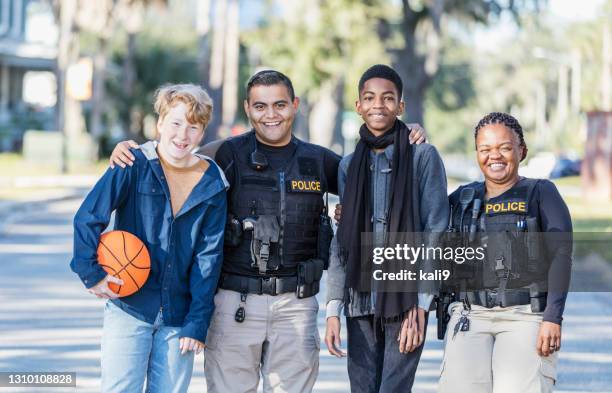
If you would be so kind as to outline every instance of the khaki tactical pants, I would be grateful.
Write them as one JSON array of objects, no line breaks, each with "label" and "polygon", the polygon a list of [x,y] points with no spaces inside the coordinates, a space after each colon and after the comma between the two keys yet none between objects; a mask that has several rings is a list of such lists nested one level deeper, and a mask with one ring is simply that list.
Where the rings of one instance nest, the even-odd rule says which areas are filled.
[{"label": "khaki tactical pants", "polygon": [[276,393],[287,392],[311,392],[318,373],[320,340],[316,322],[319,307],[315,296],[299,300],[294,293],[287,293],[276,296],[248,294],[245,307],[246,317],[243,323],[236,322],[234,317],[240,303],[240,293],[233,291],[220,289],[215,298],[215,310],[206,340],[205,359],[205,375],[209,393],[244,393],[257,391],[260,373],[263,378],[263,391]]},{"label": "khaki tactical pants", "polygon": [[470,321],[469,331],[463,332],[459,331],[453,340],[454,328],[460,318],[463,307],[461,303],[454,303],[451,307],[451,317],[446,333],[444,355],[441,367],[441,376],[439,384],[439,393],[545,393],[552,392],[556,377],[556,367],[558,360],[558,352],[546,357],[539,357],[536,348],[536,342],[542,318],[542,313],[532,313],[529,304],[504,308],[497,307],[490,309],[474,305],[468,317]]}]

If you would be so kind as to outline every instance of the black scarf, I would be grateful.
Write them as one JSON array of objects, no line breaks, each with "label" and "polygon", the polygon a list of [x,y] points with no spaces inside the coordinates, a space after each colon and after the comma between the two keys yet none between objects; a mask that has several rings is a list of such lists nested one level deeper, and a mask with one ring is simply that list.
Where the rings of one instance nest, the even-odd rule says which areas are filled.
[{"label": "black scarf", "polygon": [[[372,199],[371,194],[370,149],[383,149],[394,143],[392,163],[390,197],[388,216],[387,232],[416,232],[415,221],[419,216],[414,207],[412,184],[413,174],[413,149],[409,142],[410,129],[400,120],[396,120],[394,127],[379,137],[374,136],[364,124],[360,129],[360,138],[349,166],[342,204],[342,213],[338,231],[338,239],[346,264],[346,287],[357,291],[370,292],[372,273],[371,250],[365,249],[369,256],[362,261],[362,251],[361,233],[372,232]],[[417,302],[415,292],[379,292],[376,297],[375,316],[387,319],[398,319]],[[389,238],[389,245],[394,246],[393,240]]]}]

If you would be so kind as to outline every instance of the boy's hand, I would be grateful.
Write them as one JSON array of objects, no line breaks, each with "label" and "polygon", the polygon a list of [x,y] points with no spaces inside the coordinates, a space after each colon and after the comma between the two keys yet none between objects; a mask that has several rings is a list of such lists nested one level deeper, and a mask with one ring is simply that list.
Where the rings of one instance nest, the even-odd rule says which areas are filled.
[{"label": "boy's hand", "polygon": [[104,279],[94,286],[88,289],[88,291],[96,296],[96,297],[106,299],[115,299],[119,296],[108,287],[108,283],[111,282],[120,285],[124,285],[122,280],[111,275],[107,275]]},{"label": "boy's hand", "polygon": [[195,339],[187,337],[181,337],[179,340],[179,347],[181,351],[181,355],[185,354],[189,351],[193,351],[198,354],[205,348],[205,344]]},{"label": "boy's hand", "polygon": [[407,126],[411,131],[409,135],[409,142],[412,144],[418,144],[425,143],[427,140],[427,134],[425,130],[420,124],[416,123],[409,123],[411,124],[407,124]]},{"label": "boy's hand", "polygon": [[339,349],[341,345],[341,341],[340,334],[341,326],[339,317],[327,317],[326,327],[325,342],[328,348],[330,354],[340,358],[346,356],[346,355],[343,351]]},{"label": "boy's hand", "polygon": [[132,140],[125,141],[119,142],[113,150],[109,160],[110,167],[114,169],[114,166],[117,165],[121,167],[121,168],[125,168],[126,164],[132,166],[135,159],[134,155],[130,152],[130,148],[140,149],[139,144]]},{"label": "boy's hand", "polygon": [[401,326],[399,335],[397,340],[399,341],[399,353],[408,353],[412,352],[419,347],[423,343],[424,339],[425,309],[414,306],[408,313],[404,319]]}]

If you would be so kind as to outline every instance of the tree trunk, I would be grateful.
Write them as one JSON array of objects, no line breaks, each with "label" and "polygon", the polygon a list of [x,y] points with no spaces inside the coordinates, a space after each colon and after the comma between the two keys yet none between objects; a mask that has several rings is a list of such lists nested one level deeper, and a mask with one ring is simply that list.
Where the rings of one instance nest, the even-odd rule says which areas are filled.
[{"label": "tree trunk", "polygon": [[197,7],[197,11],[198,17],[196,21],[197,24],[196,29],[199,37],[198,72],[202,86],[207,89],[210,89],[210,74],[209,76],[210,68],[210,42],[211,38],[210,29],[210,0],[198,0]]},{"label": "tree trunk", "polygon": [[229,0],[229,4],[227,17],[225,51],[223,94],[222,121],[224,130],[229,130],[233,125],[237,109],[238,91],[239,52],[240,51],[239,36],[239,4],[238,0]]},{"label": "tree trunk", "polygon": [[403,100],[405,104],[405,110],[402,119],[408,123],[419,123],[420,125],[424,125],[424,105],[426,88],[422,86],[422,81],[416,80],[412,81],[408,78],[411,78],[410,73],[405,73],[403,76],[401,72],[400,75],[404,81],[403,96]]},{"label": "tree trunk", "polygon": [[135,134],[132,125],[132,112],[133,100],[136,78],[135,60],[136,44],[136,34],[133,32],[128,32],[125,58],[123,64],[123,95],[125,100],[128,104],[123,110],[122,116],[123,129],[127,131],[130,134]]},{"label": "tree trunk", "polygon": [[344,140],[342,133],[343,120],[344,106],[344,98],[345,82],[344,77],[340,77],[336,84],[336,87],[334,93],[335,99],[338,109],[336,113],[332,140],[331,149],[335,152],[342,155],[343,154]]},{"label": "tree trunk", "polygon": [[319,92],[319,97],[313,105],[309,118],[310,142],[316,144],[329,148],[337,137],[335,136],[338,131],[341,136],[341,129],[339,129],[338,123],[342,113],[342,99],[338,97],[343,94],[343,84],[341,79],[329,81],[323,84]]},{"label": "tree trunk", "polygon": [[611,73],[612,63],[612,42],[610,28],[608,23],[605,23],[603,30],[603,34],[602,53],[603,63],[601,81],[601,110],[606,111],[610,111],[612,108],[612,94],[610,93],[612,90],[612,77]]},{"label": "tree trunk", "polygon": [[556,127],[562,127],[565,123],[567,119],[568,111],[568,73],[569,71],[566,65],[563,64],[558,66],[557,94],[557,103],[556,110],[555,123]]},{"label": "tree trunk", "polygon": [[92,99],[91,130],[91,135],[98,140],[99,140],[103,133],[103,116],[105,104],[105,76],[107,60],[108,45],[108,41],[106,37],[98,37],[98,50],[94,58],[93,90]]},{"label": "tree trunk", "polygon": [[403,118],[406,122],[424,124],[424,102],[426,90],[431,80],[432,76],[427,73],[425,65],[426,60],[424,56],[418,54],[416,46],[416,29],[420,19],[424,17],[423,11],[416,12],[411,9],[408,0],[403,0],[402,34],[404,39],[404,48],[391,51],[392,61],[392,65],[400,76],[403,82],[403,99],[405,103],[405,110]]},{"label": "tree trunk", "polygon": [[80,103],[68,95],[66,90],[67,79],[66,77],[69,66],[77,61],[79,52],[78,41],[78,28],[76,24],[77,0],[64,0],[59,6],[60,36],[59,34],[57,67],[56,71],[58,88],[57,116],[58,130],[63,133],[62,143],[61,172],[65,174],[68,170],[68,148],[70,141],[76,139],[79,133],[83,132],[82,124],[79,120],[81,113]]},{"label": "tree trunk", "polygon": [[203,143],[207,143],[217,139],[222,121],[223,109],[224,52],[226,28],[227,0],[217,0],[214,16],[212,51],[211,49],[209,81],[210,95],[213,101],[213,114],[212,119],[208,126],[206,134]]}]

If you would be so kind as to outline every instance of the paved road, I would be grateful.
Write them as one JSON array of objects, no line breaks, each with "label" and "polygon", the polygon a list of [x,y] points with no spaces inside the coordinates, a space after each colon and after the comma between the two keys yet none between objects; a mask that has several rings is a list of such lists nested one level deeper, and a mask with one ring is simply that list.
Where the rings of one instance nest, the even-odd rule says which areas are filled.
[{"label": "paved road", "polygon": [[[72,248],[72,234],[71,219],[79,204],[78,199],[42,205],[4,224],[0,237],[0,371],[77,371],[78,392],[94,392],[99,390],[99,346],[101,331],[102,301],[88,295],[68,266]],[[612,392],[612,296],[608,293],[604,294],[572,293],[567,303],[557,392]],[[435,331],[430,329],[413,392],[435,392],[438,375],[438,369],[442,353],[442,344],[435,339]],[[321,352],[320,377],[315,388],[315,392],[348,392],[345,360],[333,359],[324,347]],[[201,354],[196,363],[191,392],[205,392]],[[321,337],[324,329],[324,309],[319,314]],[[45,388],[39,392],[76,391]],[[32,388],[16,391],[35,392]]]}]

